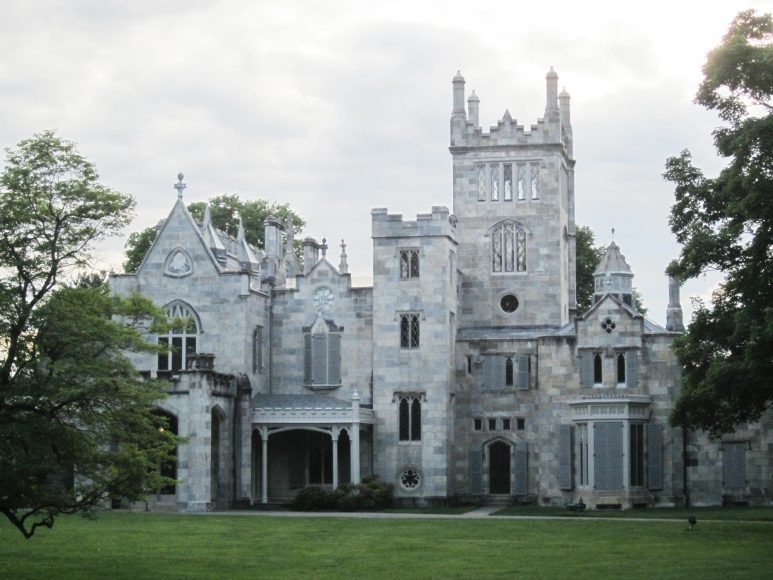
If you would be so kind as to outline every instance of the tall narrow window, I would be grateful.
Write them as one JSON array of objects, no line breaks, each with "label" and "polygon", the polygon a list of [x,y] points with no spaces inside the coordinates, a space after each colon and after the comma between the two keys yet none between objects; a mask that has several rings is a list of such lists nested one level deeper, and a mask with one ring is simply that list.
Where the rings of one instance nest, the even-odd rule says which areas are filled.
[{"label": "tall narrow window", "polygon": [[400,250],[400,275],[401,279],[410,279],[419,277],[419,250]]},{"label": "tall narrow window", "polygon": [[578,486],[587,486],[589,482],[588,475],[588,431],[587,424],[579,424],[576,426],[577,452],[577,466]]},{"label": "tall narrow window", "polygon": [[189,357],[197,352],[197,336],[199,332],[198,319],[194,311],[188,306],[181,302],[174,302],[165,309],[168,317],[175,319],[182,319],[182,324],[170,329],[166,336],[159,337],[158,342],[169,349],[169,352],[159,353],[158,358],[158,371],[177,371],[186,369]]},{"label": "tall narrow window", "polygon": [[504,201],[512,201],[512,164],[505,164],[504,167]]},{"label": "tall narrow window", "polygon": [[304,380],[307,387],[319,387],[328,389],[341,384],[341,331],[344,329],[319,318],[312,328],[304,328],[304,347],[305,351],[304,370]]},{"label": "tall narrow window", "polygon": [[491,233],[492,272],[505,272],[526,271],[526,233],[523,228],[512,222],[504,222],[494,228]]},{"label": "tall narrow window", "polygon": [[485,166],[479,166],[477,169],[477,179],[478,197],[478,201],[486,201],[487,190],[486,189],[486,175]]},{"label": "tall narrow window", "polygon": [[514,378],[513,357],[506,357],[505,368],[505,386],[513,386],[514,382]]},{"label": "tall narrow window", "polygon": [[593,379],[594,385],[601,385],[603,380],[602,369],[602,355],[599,353],[595,353],[593,357]]},{"label": "tall narrow window", "polygon": [[618,386],[626,386],[626,357],[624,353],[618,353],[616,358],[617,376],[617,382]]},{"label": "tall narrow window", "polygon": [[531,164],[531,199],[535,200],[539,198],[540,191],[539,188],[539,166],[536,164]]},{"label": "tall narrow window", "polygon": [[491,165],[491,201],[499,201],[499,182],[498,167],[495,165]]},{"label": "tall narrow window", "polygon": [[525,165],[517,165],[517,196],[518,200],[525,200],[526,196],[525,191],[526,184],[525,183]]},{"label": "tall narrow window", "polygon": [[400,314],[400,339],[401,348],[407,349],[418,348],[420,343],[420,337],[419,314]]},{"label": "tall narrow window", "polygon": [[630,486],[644,486],[644,424],[630,424],[630,430],[629,444],[630,450],[629,456],[630,464]]},{"label": "tall narrow window", "polygon": [[256,326],[253,336],[253,373],[262,373],[263,367],[263,326]]},{"label": "tall narrow window", "polygon": [[421,396],[404,396],[399,398],[399,441],[421,441]]}]

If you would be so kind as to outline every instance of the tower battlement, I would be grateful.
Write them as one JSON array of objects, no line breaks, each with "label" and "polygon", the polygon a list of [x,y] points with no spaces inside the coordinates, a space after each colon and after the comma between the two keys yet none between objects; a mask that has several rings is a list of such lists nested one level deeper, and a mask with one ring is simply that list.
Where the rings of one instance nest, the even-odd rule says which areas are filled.
[{"label": "tower battlement", "polygon": [[456,219],[446,206],[433,206],[430,213],[417,214],[416,220],[403,220],[402,214],[389,214],[387,208],[376,208],[371,211],[372,219],[372,239],[381,238],[432,237],[444,236],[455,240],[456,234]]},{"label": "tower battlement", "polygon": [[473,90],[467,101],[467,110],[464,106],[464,77],[459,73],[453,78],[453,90],[454,106],[451,117],[450,148],[452,152],[462,152],[465,148],[546,146],[555,145],[564,148],[571,157],[572,135],[570,116],[570,96],[564,89],[559,96],[557,92],[557,74],[551,68],[546,77],[546,106],[544,116],[537,119],[536,123],[529,126],[521,125],[511,116],[509,109],[505,111],[501,119],[486,132],[479,124],[479,112],[480,100]]}]

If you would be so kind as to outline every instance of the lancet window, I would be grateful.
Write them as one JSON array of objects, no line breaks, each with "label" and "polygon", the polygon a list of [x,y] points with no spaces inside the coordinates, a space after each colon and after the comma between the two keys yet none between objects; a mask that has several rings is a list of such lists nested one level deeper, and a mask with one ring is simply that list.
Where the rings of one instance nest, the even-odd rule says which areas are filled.
[{"label": "lancet window", "polygon": [[159,353],[157,371],[179,371],[187,368],[187,359],[197,352],[199,328],[198,318],[192,308],[181,302],[174,302],[166,307],[166,315],[173,319],[182,319],[182,324],[171,328],[166,335],[158,338],[159,344],[167,348],[169,352]]},{"label": "lancet window", "polygon": [[526,233],[524,229],[514,222],[504,222],[494,228],[491,235],[492,267],[492,271],[496,273],[507,272],[521,272],[526,271]]}]

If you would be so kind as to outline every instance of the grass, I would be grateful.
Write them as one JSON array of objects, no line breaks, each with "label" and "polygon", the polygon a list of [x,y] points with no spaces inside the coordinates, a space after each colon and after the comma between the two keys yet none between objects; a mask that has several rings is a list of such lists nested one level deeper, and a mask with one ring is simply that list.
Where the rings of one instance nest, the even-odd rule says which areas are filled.
[{"label": "grass", "polygon": [[0,578],[111,578],[333,578],[545,578],[566,577],[589,578],[764,578],[773,575],[773,525],[765,523],[711,522],[700,523],[697,531],[687,532],[685,522],[646,522],[593,520],[423,519],[397,520],[216,515],[205,516],[111,512],[92,522],[78,517],[60,517],[53,530],[40,530],[32,540],[26,540],[6,522],[0,524]]},{"label": "grass", "polygon": [[611,518],[629,519],[634,518],[687,520],[688,516],[696,516],[699,522],[705,520],[740,521],[754,521],[773,522],[773,508],[757,507],[713,507],[683,508],[657,508],[622,510],[589,510],[582,512],[571,512],[563,507],[544,507],[529,505],[512,506],[499,511],[493,514],[499,516],[539,516],[581,518]]}]

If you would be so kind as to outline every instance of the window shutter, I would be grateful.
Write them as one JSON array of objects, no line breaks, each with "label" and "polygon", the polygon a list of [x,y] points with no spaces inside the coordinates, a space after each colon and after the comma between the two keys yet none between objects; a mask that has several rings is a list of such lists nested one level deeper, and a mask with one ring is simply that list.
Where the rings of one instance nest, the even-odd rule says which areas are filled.
[{"label": "window shutter", "polygon": [[623,487],[623,431],[623,422],[599,422],[594,424],[594,488],[598,490],[617,490]]},{"label": "window shutter", "polygon": [[746,442],[739,443],[723,443],[723,486],[726,488],[744,488],[746,485]]},{"label": "window shutter", "polygon": [[628,387],[637,387],[639,383],[639,353],[636,351],[628,351],[626,354],[626,383]]},{"label": "window shutter", "polygon": [[515,495],[526,495],[528,492],[528,443],[524,442],[516,443],[515,452]]},{"label": "window shutter", "polygon": [[496,357],[492,356],[483,356],[484,383],[484,387],[490,389],[495,388],[496,382]]},{"label": "window shutter", "polygon": [[328,339],[328,384],[341,384],[341,334],[329,334]]},{"label": "window shutter", "polygon": [[506,377],[506,357],[502,356],[495,356],[493,364],[494,364],[494,377],[493,388],[500,389],[505,387]]},{"label": "window shutter", "polygon": [[327,335],[312,335],[312,384],[327,384]]},{"label": "window shutter", "polygon": [[304,383],[308,385],[312,384],[312,337],[310,333],[306,333],[304,336]]},{"label": "window shutter", "polygon": [[660,490],[663,486],[663,453],[662,449],[663,443],[663,426],[659,424],[649,424],[647,430],[648,484],[649,489],[654,490]]},{"label": "window shutter", "polygon": [[480,444],[472,444],[470,450],[470,493],[473,495],[479,495],[483,493],[482,470],[482,450]]},{"label": "window shutter", "polygon": [[559,428],[559,487],[563,490],[569,490],[573,489],[572,466],[573,468],[572,453],[573,448],[572,443],[572,425],[560,425]]},{"label": "window shutter", "polygon": [[523,390],[527,390],[529,387],[530,355],[518,355],[517,384],[517,388]]},{"label": "window shutter", "polygon": [[584,351],[580,353],[580,382],[582,387],[593,387],[593,353],[589,351]]}]

